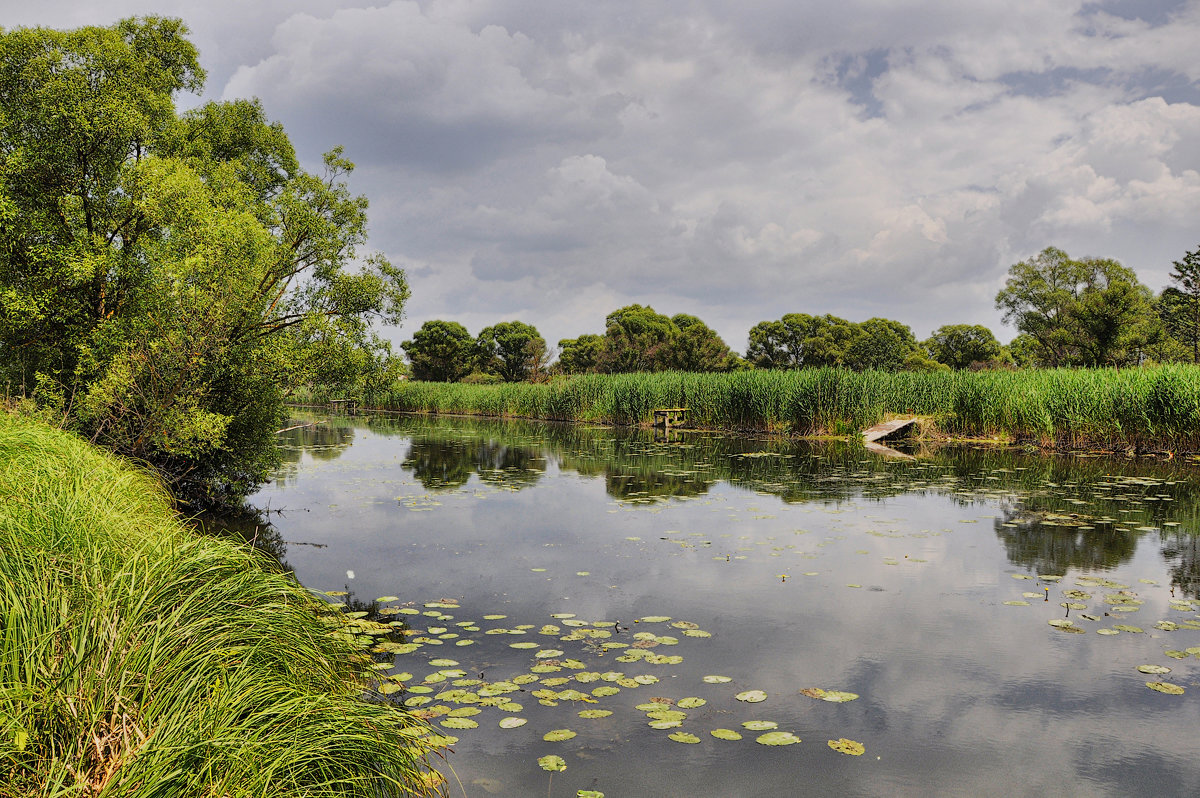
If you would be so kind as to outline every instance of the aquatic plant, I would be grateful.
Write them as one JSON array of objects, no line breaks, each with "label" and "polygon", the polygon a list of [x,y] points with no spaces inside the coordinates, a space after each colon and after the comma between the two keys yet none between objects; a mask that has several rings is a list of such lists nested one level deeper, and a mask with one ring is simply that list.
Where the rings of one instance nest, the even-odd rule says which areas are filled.
[{"label": "aquatic plant", "polygon": [[723,373],[671,372],[572,376],[541,384],[470,385],[406,381],[368,399],[377,408],[407,412],[478,415],[608,423],[626,425],[650,423],[654,408],[687,407],[687,423],[698,427],[783,432],[804,435],[842,435],[855,433],[894,415],[922,415],[947,434],[971,437],[1000,437],[1052,446],[1200,450],[1200,366],[1175,364],[1133,369],[1068,369],[970,372],[860,372],[831,368]]}]

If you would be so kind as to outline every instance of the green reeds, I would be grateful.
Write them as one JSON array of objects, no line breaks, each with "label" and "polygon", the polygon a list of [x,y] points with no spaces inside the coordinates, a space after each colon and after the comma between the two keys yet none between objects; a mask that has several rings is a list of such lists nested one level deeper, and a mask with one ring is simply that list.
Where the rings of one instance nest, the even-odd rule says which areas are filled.
[{"label": "green reeds", "polygon": [[411,412],[484,415],[627,424],[649,423],[654,407],[687,407],[689,424],[707,428],[784,432],[802,435],[850,435],[897,414],[928,416],[940,430],[956,436],[1009,438],[1049,446],[1190,450],[1200,449],[1200,366],[1168,365],[1147,368],[916,373],[858,372],[830,368],[788,371],[756,371],[716,374],[670,372],[566,377],[543,384],[475,385],[401,382],[386,394],[369,398],[368,403],[383,409]]},{"label": "green reeds", "polygon": [[369,662],[340,615],[259,554],[245,547],[192,533],[176,519],[162,490],[150,477],[64,433],[0,413],[0,796],[176,797],[187,796],[405,796],[431,793],[424,725],[394,705],[367,700]]}]

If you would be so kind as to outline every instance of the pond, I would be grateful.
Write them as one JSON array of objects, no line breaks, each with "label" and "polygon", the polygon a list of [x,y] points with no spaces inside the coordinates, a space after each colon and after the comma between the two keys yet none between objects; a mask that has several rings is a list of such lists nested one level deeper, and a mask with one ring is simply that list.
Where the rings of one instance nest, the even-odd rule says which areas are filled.
[{"label": "pond", "polygon": [[1054,458],[964,448],[890,458],[847,444],[820,445],[695,433],[658,440],[648,431],[417,417],[337,419],[287,433],[286,464],[253,503],[269,510],[284,559],[304,584],[383,622],[407,622],[404,632],[380,643],[384,689],[455,741],[443,767],[450,796],[655,796],[927,795],[1194,796],[1200,793],[1200,503],[1200,469],[1189,464]]}]

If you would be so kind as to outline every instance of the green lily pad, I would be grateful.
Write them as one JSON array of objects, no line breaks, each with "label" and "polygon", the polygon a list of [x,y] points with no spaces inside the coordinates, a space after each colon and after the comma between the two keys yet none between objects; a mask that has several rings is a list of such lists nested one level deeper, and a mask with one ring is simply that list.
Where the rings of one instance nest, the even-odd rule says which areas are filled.
[{"label": "green lily pad", "polygon": [[801,742],[800,738],[796,737],[793,733],[785,731],[771,731],[756,738],[756,742],[760,744],[771,746],[789,745]]},{"label": "green lily pad", "polygon": [[605,798],[605,794],[603,792],[592,790],[585,790],[581,789],[576,793],[576,798]]},{"label": "green lily pad", "polygon": [[694,697],[687,697],[680,699],[677,703],[678,706],[684,709],[689,709],[698,708],[703,706],[708,703],[705,699]]},{"label": "green lily pad", "polygon": [[690,744],[695,744],[700,742],[700,738],[692,734],[684,732],[678,732],[669,735],[669,739],[679,743]]},{"label": "green lily pad", "polygon": [[1145,674],[1161,675],[1172,671],[1169,667],[1158,665],[1146,664],[1137,666],[1138,671]]},{"label": "green lily pad", "polygon": [[1160,681],[1156,682],[1146,682],[1146,686],[1151,689],[1161,693],[1175,695],[1181,695],[1185,693],[1185,688],[1179,685]]},{"label": "green lily pad", "polygon": [[557,729],[546,733],[542,738],[548,742],[557,742],[569,740],[577,736],[575,732],[568,729]]},{"label": "green lily pad", "polygon": [[748,730],[755,731],[766,731],[773,730],[778,728],[778,723],[773,721],[759,720],[744,721],[741,725]]},{"label": "green lily pad", "polygon": [[762,690],[748,690],[737,693],[735,697],[737,700],[750,703],[755,703],[765,701],[768,695]]},{"label": "green lily pad", "polygon": [[586,710],[582,710],[578,714],[579,717],[587,719],[596,719],[610,716],[613,714],[611,710],[593,709]]},{"label": "green lily pad", "polygon": [[671,620],[671,616],[645,616],[635,621],[635,623],[659,623],[666,622]]},{"label": "green lily pad", "polygon": [[1169,657],[1180,660],[1188,658],[1190,656],[1187,652],[1183,651],[1173,650],[1167,650],[1163,653]]},{"label": "green lily pad", "polygon": [[742,735],[734,730],[722,728],[711,730],[710,734],[715,738],[730,741],[735,741],[743,739]]},{"label": "green lily pad", "polygon": [[828,744],[830,748],[843,754],[855,756],[862,755],[865,751],[865,745],[846,738],[841,738],[837,740],[829,740]]},{"label": "green lily pad", "polygon": [[456,708],[447,714],[451,717],[469,717],[480,714],[482,711],[478,707],[470,706]]},{"label": "green lily pad", "polygon": [[1119,631],[1115,629],[1102,628],[1096,630],[1098,634],[1109,636],[1119,634]]},{"label": "green lily pad", "polygon": [[677,728],[682,724],[682,720],[674,719],[657,719],[649,721],[647,725],[657,730],[663,730],[671,728]]},{"label": "green lily pad", "polygon": [[592,690],[592,695],[598,697],[606,697],[618,694],[620,691],[620,687],[602,686]]},{"label": "green lily pad", "polygon": [[532,641],[523,641],[509,644],[509,647],[515,649],[528,649],[539,648],[539,644]]},{"label": "green lily pad", "polygon": [[703,682],[711,684],[726,683],[733,681],[731,677],[720,675],[707,675],[702,678]]},{"label": "green lily pad", "polygon": [[1125,624],[1116,624],[1113,628],[1123,632],[1136,633],[1142,633],[1145,631],[1139,627]]},{"label": "green lily pad", "polygon": [[453,729],[471,729],[479,727],[477,722],[469,718],[459,717],[447,717],[441,721],[441,725]]},{"label": "green lily pad", "polygon": [[557,772],[564,771],[567,766],[565,761],[562,757],[555,755],[548,755],[537,758],[538,764],[544,770],[551,772]]},{"label": "green lily pad", "polygon": [[529,721],[525,718],[517,717],[504,717],[499,722],[499,727],[503,729],[510,729],[517,728],[524,725]]}]

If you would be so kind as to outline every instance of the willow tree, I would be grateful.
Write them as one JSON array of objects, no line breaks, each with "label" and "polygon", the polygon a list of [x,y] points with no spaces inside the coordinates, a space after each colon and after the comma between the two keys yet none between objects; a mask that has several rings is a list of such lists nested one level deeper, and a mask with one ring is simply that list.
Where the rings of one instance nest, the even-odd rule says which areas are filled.
[{"label": "willow tree", "polygon": [[181,115],[174,105],[179,92],[200,92],[205,76],[185,26],[179,20],[149,17],[64,32],[39,28],[0,31],[0,368],[9,390],[115,451],[153,464],[186,497],[211,500],[238,497],[263,479],[276,459],[274,436],[287,392],[308,380],[349,381],[387,349],[370,331],[370,322],[399,323],[408,292],[404,274],[379,255],[365,254],[367,202],[351,194],[344,179],[354,167],[337,148],[326,155],[321,175],[302,170],[285,133],[254,100],[214,103]]}]

